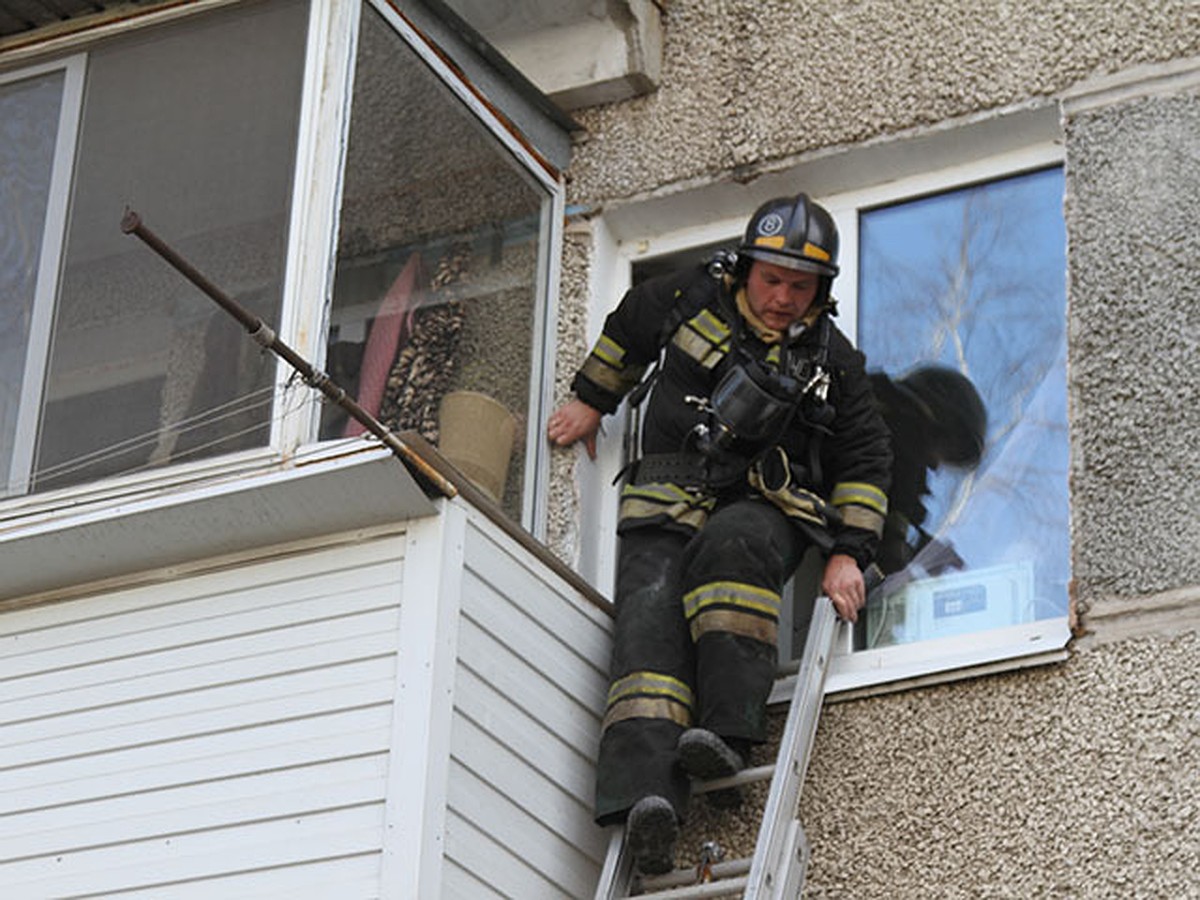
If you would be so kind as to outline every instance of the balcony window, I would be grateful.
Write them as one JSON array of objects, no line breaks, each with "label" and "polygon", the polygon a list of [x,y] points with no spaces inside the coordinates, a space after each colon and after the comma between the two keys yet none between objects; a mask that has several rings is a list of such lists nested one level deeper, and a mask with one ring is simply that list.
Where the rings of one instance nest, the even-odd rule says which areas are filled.
[{"label": "balcony window", "polygon": [[[526,435],[540,371],[536,363],[541,351],[553,196],[440,78],[382,14],[364,4],[359,37],[346,156],[327,358],[329,373],[392,430],[422,433],[516,519],[529,495]],[[359,434],[362,428],[336,407],[324,409],[320,435],[326,439]]]},{"label": "balcony window", "polygon": [[6,302],[1,327],[0,463],[6,496],[43,491],[268,444],[275,367],[213,304],[118,227],[126,206],[134,207],[196,265],[262,317],[273,321],[280,307],[304,59],[307,6],[275,0],[133,31],[96,44],[68,60],[4,75],[0,88],[0,237]]}]

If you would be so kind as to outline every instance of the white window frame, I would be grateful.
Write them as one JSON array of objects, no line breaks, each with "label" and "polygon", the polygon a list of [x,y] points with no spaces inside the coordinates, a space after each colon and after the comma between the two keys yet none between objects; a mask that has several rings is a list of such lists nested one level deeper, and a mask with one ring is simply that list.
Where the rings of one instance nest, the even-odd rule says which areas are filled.
[{"label": "white window frame", "polygon": [[[843,629],[830,667],[826,689],[832,693],[854,690],[886,682],[895,682],[1011,661],[1016,665],[1028,664],[1029,658],[1045,656],[1047,661],[1061,658],[1061,651],[1071,637],[1068,615],[1007,627],[868,650],[853,650],[851,629]],[[854,276],[838,282],[839,326],[856,340],[858,319],[859,211],[1064,164],[1063,147],[1051,140],[1013,151],[851,192],[822,199],[836,220],[842,240],[840,259],[843,273]]]},{"label": "white window frame", "polygon": [[[321,64],[309,63],[300,131],[310,142],[299,149],[294,196],[292,242],[289,252],[289,270],[282,317],[301,338],[297,350],[311,359],[323,360],[335,269],[340,194],[351,115],[355,61],[363,1],[370,4],[474,116],[545,193],[549,208],[540,245],[543,254],[534,288],[539,301],[535,306],[527,423],[522,524],[538,538],[546,536],[547,516],[545,497],[549,475],[549,451],[540,437],[540,425],[552,400],[552,385],[546,373],[553,371],[555,316],[562,248],[562,225],[565,189],[560,173],[551,171],[506,125],[396,8],[384,0],[313,0],[314,16],[310,31],[310,61],[319,53]],[[321,411],[315,397],[301,415],[285,417],[277,439],[285,452],[320,453],[344,442],[316,441]],[[292,373],[281,368],[278,381],[280,392]],[[319,327],[304,327],[304,323],[319,323]]]},{"label": "white window frame", "polygon": [[8,472],[4,473],[9,493],[25,494],[30,481],[59,280],[82,102],[86,55],[78,54],[53,62],[0,73],[0,86],[59,71],[63,72],[62,92],[48,195],[36,277],[34,296],[11,463]]},{"label": "white window frame", "polygon": [[[364,1],[371,4],[497,140],[497,151],[507,152],[545,193],[548,209],[535,288],[539,302],[535,306],[522,523],[537,536],[545,536],[547,511],[544,499],[549,476],[549,450],[538,437],[554,389],[547,373],[552,371],[565,189],[562,177],[530,150],[393,5],[384,0],[311,0],[283,288],[277,333],[302,356],[317,364],[323,363],[335,265],[341,185],[350,117],[359,24]],[[289,389],[294,373],[286,363],[278,361],[270,434],[267,445],[231,454],[42,493],[23,493],[0,501],[0,521],[46,515],[81,502],[108,503],[158,489],[334,455],[363,439],[317,442],[321,400],[315,391]],[[228,3],[221,1],[141,15],[119,25],[46,43],[45,54],[77,49],[77,55],[0,74],[0,81],[17,80],[64,67],[68,72],[52,179],[52,207],[48,211],[37,283],[35,334],[31,334],[26,369],[38,373],[36,383],[27,379],[24,390],[40,392],[63,247],[73,161],[81,109],[87,47],[91,42],[131,30],[220,9]],[[31,404],[22,396],[18,436],[25,476],[16,486],[27,488],[40,402]]]},{"label": "white window frame", "polygon": [[[842,628],[825,687],[831,695],[892,688],[1062,660],[1071,635],[1068,615],[1009,627],[870,650],[853,650],[851,629]],[[936,171],[917,172],[881,183],[814,197],[833,214],[841,237],[840,273],[833,292],[838,301],[838,326],[854,341],[857,335],[858,216],[861,210],[1064,164],[1063,148],[1056,135],[995,154],[973,152],[973,158],[941,165]],[[591,294],[588,341],[595,341],[606,316],[630,285],[632,266],[639,261],[709,243],[738,241],[751,210],[765,198],[806,189],[806,172],[803,166],[754,193],[754,203],[742,198],[737,215],[721,217],[704,225],[683,225],[651,234],[632,232],[626,223],[638,220],[636,209],[623,210],[613,223],[592,223],[597,256]],[[605,418],[606,433],[598,451],[597,466],[585,469],[581,482],[581,500],[585,512],[580,544],[597,547],[580,571],[610,597],[615,581],[617,500],[612,482],[621,464],[621,414]],[[657,218],[701,218],[727,206],[713,199],[711,193],[726,193],[729,186],[717,186],[688,200],[675,200],[673,209]],[[919,167],[921,153],[909,152],[909,170]],[[864,180],[879,175],[863,164]],[[941,137],[953,142],[953,132]]]}]

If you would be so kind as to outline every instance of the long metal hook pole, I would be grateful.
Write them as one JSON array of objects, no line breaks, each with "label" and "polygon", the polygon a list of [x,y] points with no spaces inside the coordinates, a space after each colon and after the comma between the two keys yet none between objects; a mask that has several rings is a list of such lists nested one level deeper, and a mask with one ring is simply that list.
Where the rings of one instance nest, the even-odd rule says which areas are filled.
[{"label": "long metal hook pole", "polygon": [[255,341],[283,359],[299,373],[305,382],[344,409],[382,442],[423,480],[445,496],[452,497],[457,494],[457,488],[354,400],[325,373],[315,368],[278,337],[266,323],[217,286],[144,224],[139,214],[132,210],[126,210],[121,222],[122,231],[137,237],[238,321]]}]

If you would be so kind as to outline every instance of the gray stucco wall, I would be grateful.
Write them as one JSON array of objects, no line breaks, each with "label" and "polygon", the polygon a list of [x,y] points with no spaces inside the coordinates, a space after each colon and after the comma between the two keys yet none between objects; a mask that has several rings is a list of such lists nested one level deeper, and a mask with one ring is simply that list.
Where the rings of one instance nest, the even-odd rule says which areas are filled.
[{"label": "gray stucco wall", "polygon": [[1200,6],[1190,0],[966,0],[956,2],[879,0],[816,0],[798,6],[789,0],[673,0],[667,3],[662,81],[656,93],[629,101],[575,112],[589,139],[575,147],[571,167],[571,199],[591,204],[663,190],[691,179],[745,177],[772,169],[796,155],[866,140],[1051,95],[1085,78],[1200,52]]},{"label": "gray stucco wall", "polygon": [[1197,673],[1200,639],[1194,630],[1170,639],[1143,638],[1091,647],[1064,665],[829,706],[823,715],[802,803],[802,819],[814,847],[806,897],[893,900],[900,898],[1179,898],[1200,896],[1200,677]]},{"label": "gray stucco wall", "polygon": [[[1077,640],[1068,663],[829,705],[822,722],[801,812],[814,849],[807,896],[820,898],[1113,897],[1200,897],[1200,636],[1200,449],[1200,318],[1196,268],[1200,253],[1200,96],[1193,89],[1069,108],[1066,120],[1073,559],[1079,631],[1113,632]],[[743,0],[691,0],[668,3],[663,83],[655,95],[575,113],[588,132],[571,163],[570,199],[595,210],[785,168],[823,151],[929,129],[1056,96],[1082,80],[1200,54],[1200,6],[1193,2],[978,2],[949,4],[830,0],[803,5]],[[564,272],[584,289],[589,255],[584,236],[569,246]],[[1157,616],[1151,628],[1140,621],[1146,609]],[[573,296],[564,286],[564,322]]]},{"label": "gray stucco wall", "polygon": [[1200,584],[1200,276],[1200,90],[1179,95],[1139,99],[1078,113],[1067,121],[1067,215],[1069,238],[1073,476],[1072,492],[1076,583],[1081,608],[1104,596],[1128,597]]}]

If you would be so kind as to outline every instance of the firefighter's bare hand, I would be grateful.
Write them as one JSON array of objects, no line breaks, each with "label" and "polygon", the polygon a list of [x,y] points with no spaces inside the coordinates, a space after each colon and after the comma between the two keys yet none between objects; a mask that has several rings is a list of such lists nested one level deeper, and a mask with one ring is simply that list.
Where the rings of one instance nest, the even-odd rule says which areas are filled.
[{"label": "firefighter's bare hand", "polygon": [[858,612],[866,604],[866,591],[863,576],[855,560],[846,554],[833,554],[826,563],[822,583],[822,592],[831,599],[839,618],[852,623],[856,621]]},{"label": "firefighter's bare hand", "polygon": [[570,446],[581,440],[585,441],[585,447],[590,459],[596,459],[596,438],[601,423],[602,413],[579,399],[574,399],[564,404],[550,416],[547,426],[547,435],[550,441],[558,446],[565,447]]}]

